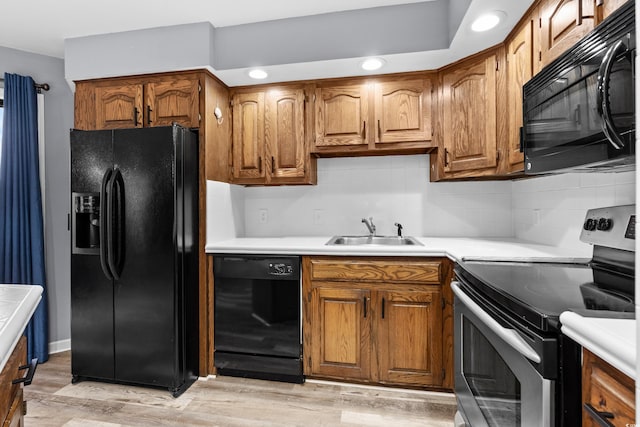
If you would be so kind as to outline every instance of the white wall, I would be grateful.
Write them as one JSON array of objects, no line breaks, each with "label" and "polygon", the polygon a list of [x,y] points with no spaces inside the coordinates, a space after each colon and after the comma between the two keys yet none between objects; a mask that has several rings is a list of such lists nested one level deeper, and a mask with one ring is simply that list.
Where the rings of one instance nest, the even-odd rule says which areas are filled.
[{"label": "white wall", "polygon": [[[360,219],[372,216],[379,235],[395,234],[394,222],[402,223],[405,235],[424,236],[480,236],[507,237],[513,235],[511,212],[511,183],[507,181],[447,183],[430,183],[428,171],[429,163],[428,155],[398,156],[318,159],[318,186],[248,187],[244,189],[245,231],[247,237],[353,234],[364,234],[368,231]],[[260,223],[260,210],[267,210],[267,223]]]},{"label": "white wall", "polygon": [[207,181],[207,211],[206,243],[211,243],[235,238],[240,236],[244,236],[244,202],[243,187],[215,181]]}]

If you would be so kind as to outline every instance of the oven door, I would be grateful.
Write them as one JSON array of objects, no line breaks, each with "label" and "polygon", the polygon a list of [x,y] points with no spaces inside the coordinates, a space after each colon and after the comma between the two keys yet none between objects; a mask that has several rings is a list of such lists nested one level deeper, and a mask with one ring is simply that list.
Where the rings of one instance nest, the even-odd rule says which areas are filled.
[{"label": "oven door", "polygon": [[488,312],[463,290],[459,282],[452,282],[451,286],[455,295],[454,312],[455,316],[455,389],[459,411],[469,426],[477,427],[482,426],[510,427],[527,426],[554,426],[554,381],[543,377],[533,365],[540,363],[541,357],[531,344],[532,337],[529,332],[525,334]]}]

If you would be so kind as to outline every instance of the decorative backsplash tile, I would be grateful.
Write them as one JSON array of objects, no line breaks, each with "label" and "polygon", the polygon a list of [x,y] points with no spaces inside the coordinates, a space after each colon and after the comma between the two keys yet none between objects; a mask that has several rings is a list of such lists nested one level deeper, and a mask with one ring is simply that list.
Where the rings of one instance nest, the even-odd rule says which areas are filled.
[{"label": "decorative backsplash tile", "polygon": [[586,249],[579,239],[580,228],[587,210],[596,207],[635,203],[635,172],[562,174],[509,181],[475,181],[430,183],[428,174],[429,155],[318,159],[318,186],[245,187],[208,182],[208,241],[244,236],[248,237],[357,235],[366,234],[367,230],[361,219],[372,216],[379,235],[392,235],[396,233],[395,221],[403,225],[405,235],[468,237],[516,237],[524,240],[563,247]]}]

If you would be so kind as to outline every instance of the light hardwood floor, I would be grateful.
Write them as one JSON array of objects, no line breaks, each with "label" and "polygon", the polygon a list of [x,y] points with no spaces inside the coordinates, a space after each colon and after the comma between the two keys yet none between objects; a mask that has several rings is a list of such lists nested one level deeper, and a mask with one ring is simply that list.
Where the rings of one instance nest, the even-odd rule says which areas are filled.
[{"label": "light hardwood floor", "polygon": [[307,382],[303,385],[219,376],[199,380],[177,399],[170,396],[169,391],[88,381],[70,384],[70,352],[53,354],[47,363],[39,365],[32,384],[24,389],[27,403],[26,427],[55,426],[75,427],[84,426],[106,427],[127,426],[362,426],[408,427],[417,426],[452,427],[456,401],[452,394],[401,390],[330,383]]}]

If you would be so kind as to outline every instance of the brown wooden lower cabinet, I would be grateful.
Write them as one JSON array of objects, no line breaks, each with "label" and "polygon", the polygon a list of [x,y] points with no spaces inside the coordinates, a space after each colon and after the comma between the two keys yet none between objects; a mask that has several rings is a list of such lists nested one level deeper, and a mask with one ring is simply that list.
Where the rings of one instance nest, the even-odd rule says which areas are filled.
[{"label": "brown wooden lower cabinet", "polygon": [[20,378],[24,375],[24,371],[18,368],[26,363],[26,352],[27,344],[26,339],[23,335],[20,339],[3,370],[0,373],[0,407],[0,419],[2,427],[16,427],[24,425],[24,415],[26,411],[26,407],[23,398],[22,384],[11,384],[14,379]]},{"label": "brown wooden lower cabinet", "polygon": [[377,384],[410,386],[423,388],[450,389],[450,361],[444,360],[443,353],[450,357],[452,352],[444,350],[445,331],[451,331],[443,323],[443,312],[446,305],[442,288],[450,268],[447,259],[324,257],[303,257],[303,320],[304,342],[303,347],[305,375],[309,377],[334,379]]},{"label": "brown wooden lower cabinet", "polygon": [[598,427],[603,425],[622,426],[635,426],[635,385],[634,380],[624,374],[597,356],[583,348],[582,395],[583,410],[582,415],[582,427]]}]

